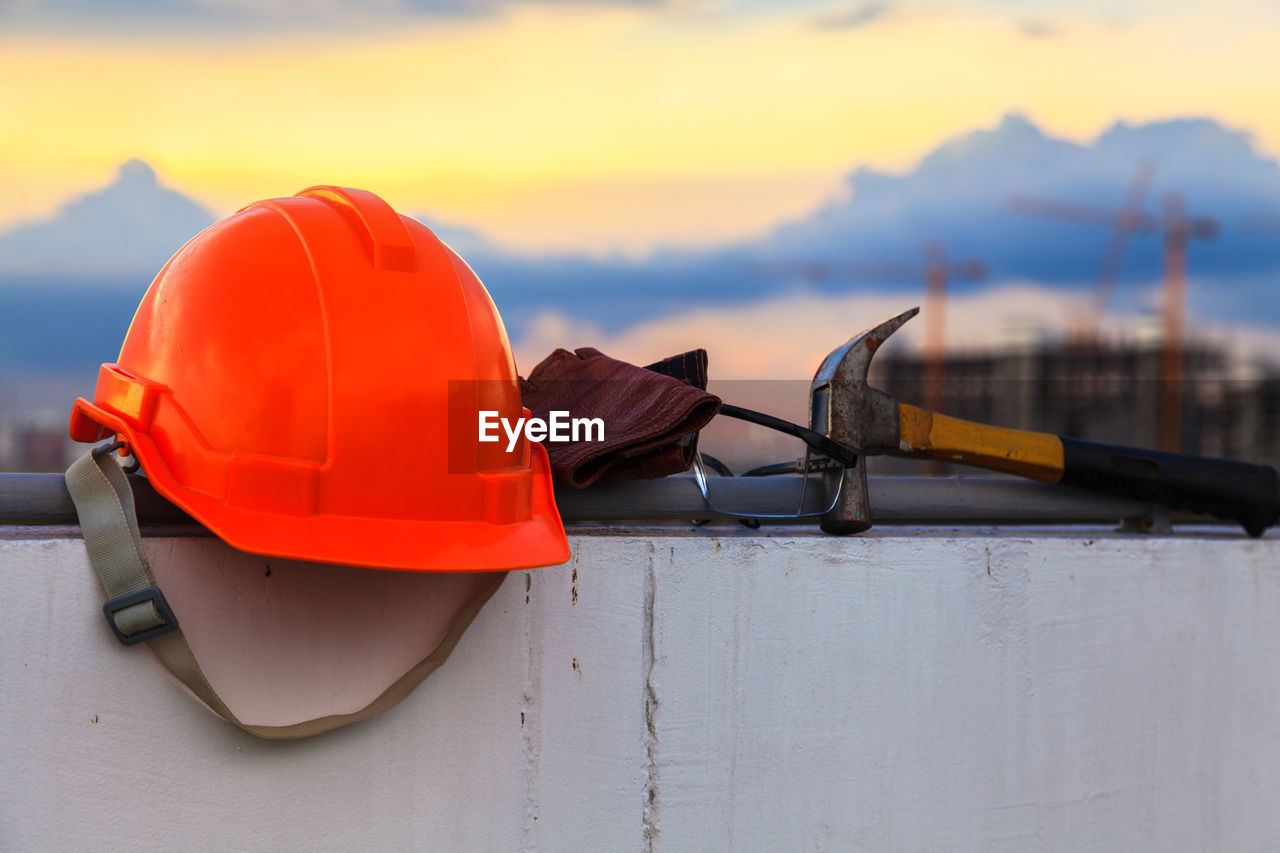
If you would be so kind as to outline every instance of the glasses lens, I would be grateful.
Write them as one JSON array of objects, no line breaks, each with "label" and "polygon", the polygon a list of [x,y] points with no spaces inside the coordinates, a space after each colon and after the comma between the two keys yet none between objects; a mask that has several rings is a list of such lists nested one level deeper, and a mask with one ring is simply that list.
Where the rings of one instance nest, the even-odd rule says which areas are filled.
[{"label": "glasses lens", "polygon": [[718,418],[705,430],[699,440],[700,453],[693,470],[694,478],[705,503],[718,514],[747,518],[798,518],[819,516],[833,509],[843,481],[843,467],[812,450],[799,438],[750,422]]}]

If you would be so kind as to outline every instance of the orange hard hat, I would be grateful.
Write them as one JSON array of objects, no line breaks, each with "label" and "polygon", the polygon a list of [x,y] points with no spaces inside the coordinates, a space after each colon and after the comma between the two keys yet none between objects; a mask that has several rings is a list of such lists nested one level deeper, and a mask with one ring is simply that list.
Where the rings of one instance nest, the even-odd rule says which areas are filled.
[{"label": "orange hard hat", "polygon": [[290,198],[259,201],[201,232],[173,256],[149,287],[129,329],[117,363],[102,365],[93,402],[78,398],[69,419],[72,438],[90,443],[117,434],[128,446],[157,490],[233,546],[245,551],[302,560],[404,570],[453,571],[527,568],[564,562],[570,554],[553,496],[547,453],[537,442],[479,441],[478,413],[488,410],[514,423],[522,413],[516,370],[503,324],[487,292],[469,266],[423,224],[398,214],[382,199],[367,191],[319,185]]}]

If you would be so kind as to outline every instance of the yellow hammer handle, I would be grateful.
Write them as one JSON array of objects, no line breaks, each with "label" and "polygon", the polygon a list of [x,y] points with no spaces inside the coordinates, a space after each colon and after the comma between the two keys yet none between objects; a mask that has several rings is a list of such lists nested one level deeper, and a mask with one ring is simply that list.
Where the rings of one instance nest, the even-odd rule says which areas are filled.
[{"label": "yellow hammer handle", "polygon": [[945,460],[1014,474],[1049,483],[1058,483],[1063,476],[1064,457],[1062,440],[1057,435],[991,426],[942,415],[907,404],[899,404],[900,444],[896,456]]}]

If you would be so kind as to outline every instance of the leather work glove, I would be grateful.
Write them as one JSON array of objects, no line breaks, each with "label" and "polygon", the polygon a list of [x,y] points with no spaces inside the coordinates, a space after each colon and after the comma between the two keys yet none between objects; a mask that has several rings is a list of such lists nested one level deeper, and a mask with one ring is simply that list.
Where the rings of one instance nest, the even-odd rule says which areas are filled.
[{"label": "leather work glove", "polygon": [[598,480],[653,479],[684,471],[691,466],[697,447],[697,432],[717,414],[721,399],[705,391],[707,379],[707,351],[698,349],[641,368],[609,357],[590,347],[573,351],[558,349],[533,368],[528,378],[520,380],[523,404],[536,418],[549,419],[550,411],[568,412],[571,418],[600,418],[603,422],[603,440],[545,441],[555,482],[581,489]]}]

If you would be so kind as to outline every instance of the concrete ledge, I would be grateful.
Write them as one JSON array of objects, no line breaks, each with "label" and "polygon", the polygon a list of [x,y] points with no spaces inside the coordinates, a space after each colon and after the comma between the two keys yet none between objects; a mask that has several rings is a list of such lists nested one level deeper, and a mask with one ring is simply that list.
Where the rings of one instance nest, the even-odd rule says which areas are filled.
[{"label": "concrete ledge", "polygon": [[[209,714],[162,673],[147,652],[116,645],[101,616],[102,595],[77,539],[64,530],[0,535],[1,623],[0,846],[5,849],[638,850],[960,849],[1253,850],[1280,847],[1280,537],[1252,540],[1222,530],[1157,538],[1082,531],[894,530],[844,540],[784,529],[756,532],[727,530],[583,530],[573,534],[571,564],[510,575],[446,664],[404,703],[379,718],[301,742],[264,742],[243,734]],[[196,570],[224,547],[216,539],[147,539],[148,554],[177,556]]]}]

